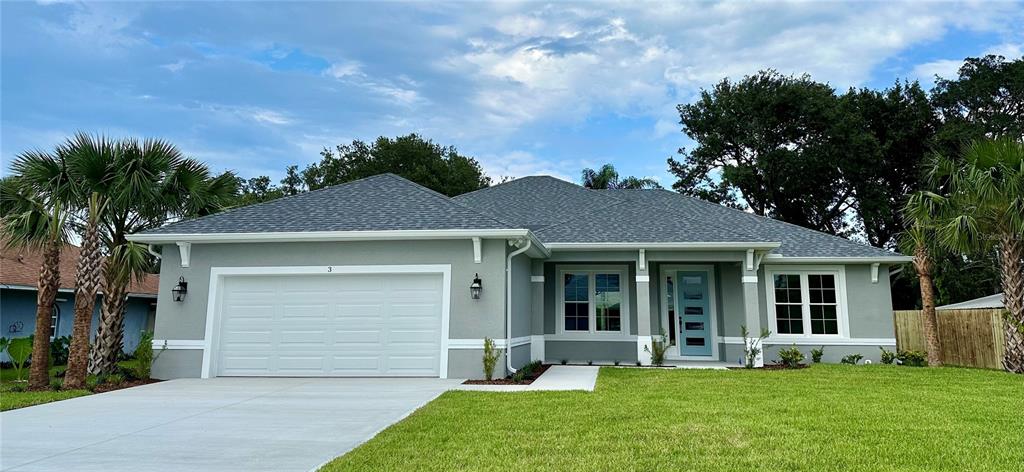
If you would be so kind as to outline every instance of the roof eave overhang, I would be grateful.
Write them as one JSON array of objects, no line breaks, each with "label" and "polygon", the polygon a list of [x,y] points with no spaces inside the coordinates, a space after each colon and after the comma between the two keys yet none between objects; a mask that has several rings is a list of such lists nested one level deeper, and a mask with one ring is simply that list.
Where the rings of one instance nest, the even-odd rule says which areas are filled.
[{"label": "roof eave overhang", "polygon": [[232,243],[306,242],[357,241],[443,240],[480,238],[485,239],[530,239],[534,248],[543,256],[549,255],[551,251],[527,229],[440,229],[438,230],[403,230],[280,232],[222,233],[146,233],[129,235],[127,239],[132,242],[151,244],[172,244],[180,242],[186,242],[195,244]]},{"label": "roof eave overhang", "polygon": [[900,255],[886,256],[835,257],[792,257],[776,254],[768,254],[765,259],[764,263],[776,264],[785,263],[799,264],[816,263],[823,263],[864,264],[875,263],[898,264],[908,263],[913,261],[913,257]]},{"label": "roof eave overhang", "polygon": [[728,250],[732,251],[745,250],[772,250],[781,246],[780,242],[646,242],[605,242],[601,243],[545,243],[547,247],[553,251],[592,250],[675,250],[708,251]]}]

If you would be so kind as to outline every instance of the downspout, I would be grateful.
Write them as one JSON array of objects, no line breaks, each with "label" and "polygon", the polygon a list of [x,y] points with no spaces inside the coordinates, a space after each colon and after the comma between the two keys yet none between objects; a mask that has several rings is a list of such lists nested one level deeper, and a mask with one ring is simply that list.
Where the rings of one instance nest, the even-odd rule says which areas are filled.
[{"label": "downspout", "polygon": [[516,256],[525,252],[531,248],[533,242],[527,237],[526,243],[523,247],[508,254],[506,261],[506,295],[505,299],[506,303],[506,349],[505,353],[506,361],[506,366],[510,373],[514,374],[518,371],[512,365],[511,353],[512,349],[512,306],[511,302],[512,292],[512,259]]},{"label": "downspout", "polygon": [[158,260],[162,259],[162,257],[161,253],[156,252],[153,248],[153,244],[147,244],[147,251]]}]

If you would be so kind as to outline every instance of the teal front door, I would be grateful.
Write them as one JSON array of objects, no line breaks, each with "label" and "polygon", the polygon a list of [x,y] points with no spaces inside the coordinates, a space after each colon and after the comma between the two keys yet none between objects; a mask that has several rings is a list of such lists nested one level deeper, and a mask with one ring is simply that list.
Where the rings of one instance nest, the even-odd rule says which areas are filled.
[{"label": "teal front door", "polygon": [[677,306],[679,335],[677,341],[681,356],[712,356],[711,336],[710,299],[708,273],[701,271],[679,271],[676,278],[677,282],[676,302]]}]

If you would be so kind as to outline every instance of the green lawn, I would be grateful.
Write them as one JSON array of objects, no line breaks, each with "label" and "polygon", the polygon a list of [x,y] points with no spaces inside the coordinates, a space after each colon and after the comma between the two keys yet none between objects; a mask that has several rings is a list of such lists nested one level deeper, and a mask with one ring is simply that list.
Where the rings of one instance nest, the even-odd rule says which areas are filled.
[{"label": "green lawn", "polygon": [[999,471],[1021,470],[1024,459],[1024,377],[994,371],[948,368],[931,369],[888,366],[817,365],[812,368],[792,371],[738,370],[716,371],[603,368],[595,392],[532,392],[516,393],[448,392],[362,446],[324,466],[326,471],[355,470],[643,470],[647,471],[902,470]]},{"label": "green lawn", "polygon": [[[17,382],[16,372],[12,369],[1,369],[0,374],[0,411],[4,411],[77,397],[92,394],[87,390],[49,391],[17,391],[27,386],[27,382]],[[55,375],[62,367],[51,368],[51,378]],[[26,367],[21,375],[25,381],[28,377],[28,368]]]}]

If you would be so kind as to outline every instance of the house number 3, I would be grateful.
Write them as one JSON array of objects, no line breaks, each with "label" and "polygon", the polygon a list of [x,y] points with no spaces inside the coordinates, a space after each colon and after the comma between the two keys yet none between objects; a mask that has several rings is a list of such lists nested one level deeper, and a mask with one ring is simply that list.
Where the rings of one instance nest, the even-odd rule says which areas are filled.
[{"label": "house number 3", "polygon": [[327,271],[328,273],[333,272],[333,267],[331,266],[327,266]]}]

